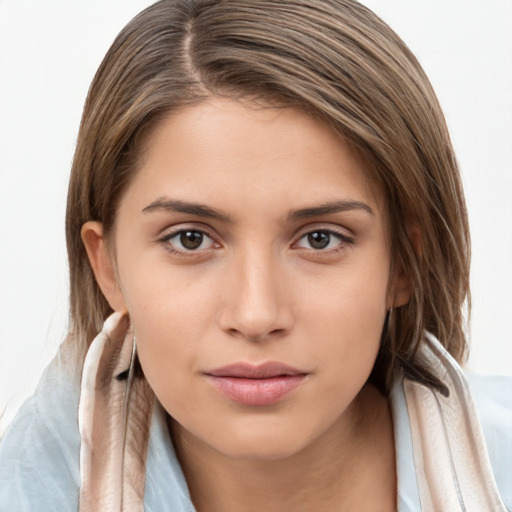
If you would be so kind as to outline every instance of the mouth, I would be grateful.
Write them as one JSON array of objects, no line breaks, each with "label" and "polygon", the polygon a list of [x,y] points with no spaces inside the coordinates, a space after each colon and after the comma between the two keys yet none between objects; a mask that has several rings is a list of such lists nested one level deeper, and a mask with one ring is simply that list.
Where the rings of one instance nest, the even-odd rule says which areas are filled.
[{"label": "mouth", "polygon": [[238,363],[222,367],[205,373],[205,375],[214,388],[231,400],[249,406],[266,406],[276,404],[298,387],[307,377],[308,373],[278,362],[270,362],[259,365],[253,365],[246,363]]}]

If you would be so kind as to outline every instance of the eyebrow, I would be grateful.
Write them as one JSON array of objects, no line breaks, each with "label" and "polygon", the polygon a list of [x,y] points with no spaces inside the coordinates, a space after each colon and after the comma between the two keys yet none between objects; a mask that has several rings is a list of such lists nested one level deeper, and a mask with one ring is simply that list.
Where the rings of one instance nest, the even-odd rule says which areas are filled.
[{"label": "eyebrow", "polygon": [[[227,214],[213,209],[205,205],[198,203],[184,201],[175,199],[159,198],[151,203],[142,210],[143,214],[161,210],[189,214],[219,220],[225,222],[230,222],[233,220]],[[370,206],[365,203],[358,201],[343,200],[330,202],[312,207],[294,210],[291,210],[288,215],[289,220],[294,221],[312,217],[325,215],[354,210],[362,210],[374,216],[374,213]]]},{"label": "eyebrow", "polygon": [[361,210],[373,215],[375,215],[371,207],[365,203],[359,201],[344,200],[340,201],[336,201],[330,202],[317,206],[301,209],[291,211],[288,216],[289,220],[298,220],[306,218],[325,215],[354,210]]},{"label": "eyebrow", "polygon": [[202,217],[210,218],[227,222],[231,221],[231,218],[226,214],[213,209],[205,205],[197,203],[165,198],[159,198],[147,206],[141,211],[144,213],[149,213],[160,210],[170,211],[195,215]]}]

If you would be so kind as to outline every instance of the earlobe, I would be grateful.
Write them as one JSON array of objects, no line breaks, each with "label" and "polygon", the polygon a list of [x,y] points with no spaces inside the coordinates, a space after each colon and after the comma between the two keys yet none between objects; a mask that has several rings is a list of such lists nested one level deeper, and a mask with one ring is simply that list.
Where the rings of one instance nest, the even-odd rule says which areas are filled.
[{"label": "earlobe", "polygon": [[102,223],[94,221],[89,221],[82,226],[81,233],[81,237],[85,247],[89,261],[98,284],[104,296],[114,311],[123,312],[127,311],[126,305],[120,288],[118,284],[116,275],[107,246],[105,237],[103,235],[103,227]]},{"label": "earlobe", "polygon": [[[394,279],[391,301],[391,307],[396,308],[404,305],[408,303],[412,294],[412,284],[410,278],[406,273],[401,262],[400,264],[400,268],[396,269]],[[421,261],[422,253],[421,231],[418,222],[409,222],[406,228],[407,235],[417,259]]]},{"label": "earlobe", "polygon": [[405,274],[402,268],[399,273],[395,278],[393,290],[393,294],[391,304],[391,308],[397,308],[403,306],[409,302],[412,292],[412,286],[409,278]]}]

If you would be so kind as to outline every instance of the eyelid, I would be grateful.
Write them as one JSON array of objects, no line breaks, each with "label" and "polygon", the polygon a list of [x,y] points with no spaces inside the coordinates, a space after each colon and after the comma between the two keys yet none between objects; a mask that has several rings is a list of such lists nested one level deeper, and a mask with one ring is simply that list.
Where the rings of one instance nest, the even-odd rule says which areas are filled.
[{"label": "eyelid", "polygon": [[158,235],[158,239],[169,238],[179,233],[186,231],[196,231],[206,235],[211,238],[215,240],[219,238],[215,233],[215,231],[209,226],[200,222],[182,222],[171,226],[168,226],[161,230]]},{"label": "eyelid", "polygon": [[329,224],[315,223],[304,226],[297,230],[293,238],[296,241],[308,234],[315,232],[325,232],[340,237],[348,242],[354,242],[354,234],[347,228],[342,227],[337,225]]},{"label": "eyelid", "polygon": [[[187,223],[183,223],[164,229],[158,237],[157,242],[163,245],[165,249],[173,254],[185,257],[191,257],[196,256],[212,249],[222,247],[216,236],[212,234],[210,229],[206,226],[200,226]],[[211,240],[213,243],[213,247],[203,249],[191,250],[176,248],[170,242],[171,239],[186,231],[192,231],[200,233]]]},{"label": "eyelid", "polygon": [[[309,225],[301,229],[294,238],[294,242],[292,244],[292,248],[305,253],[310,253],[316,257],[328,257],[326,256],[337,254],[346,250],[350,247],[354,245],[355,241],[354,236],[348,234],[346,229],[339,227],[317,225]],[[335,246],[330,248],[318,249],[299,246],[299,244],[302,239],[310,234],[314,233],[323,232],[337,238],[339,242]]]}]

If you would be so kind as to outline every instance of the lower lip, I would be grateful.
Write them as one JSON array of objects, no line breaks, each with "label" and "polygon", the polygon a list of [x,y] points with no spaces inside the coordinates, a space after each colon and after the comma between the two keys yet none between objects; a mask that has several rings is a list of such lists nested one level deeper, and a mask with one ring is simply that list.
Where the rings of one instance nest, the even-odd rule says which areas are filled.
[{"label": "lower lip", "polygon": [[216,389],[232,400],[245,405],[254,406],[263,406],[275,404],[281,400],[299,386],[307,375],[298,373],[297,375],[286,375],[260,379],[243,378],[224,376],[215,376],[207,375],[210,381]]}]

